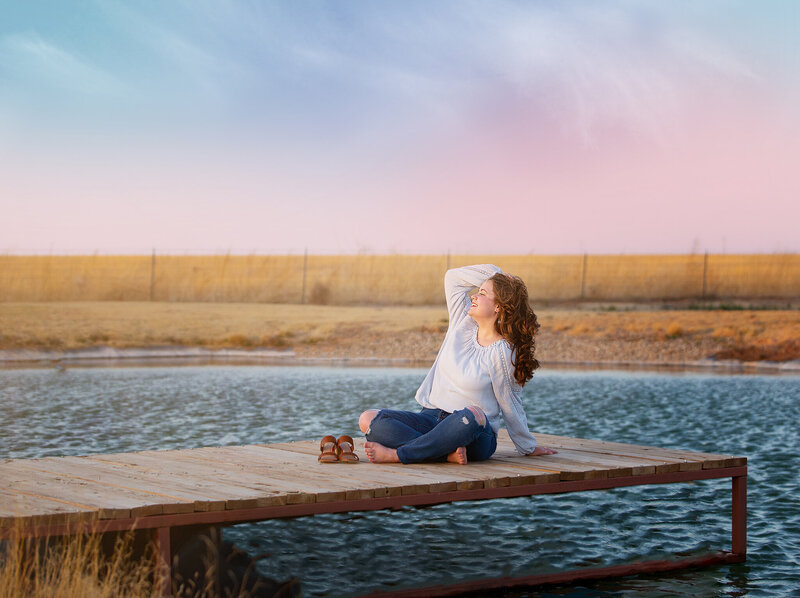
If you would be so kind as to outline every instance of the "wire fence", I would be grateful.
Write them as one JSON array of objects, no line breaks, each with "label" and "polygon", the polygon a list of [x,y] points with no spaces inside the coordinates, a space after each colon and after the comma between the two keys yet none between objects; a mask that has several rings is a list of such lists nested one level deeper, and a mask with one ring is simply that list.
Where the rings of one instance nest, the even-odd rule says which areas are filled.
[{"label": "wire fence", "polygon": [[442,280],[446,269],[474,263],[492,263],[524,278],[533,303],[577,301],[639,301],[753,299],[776,299],[797,300],[800,296],[800,254],[729,255],[725,254],[661,255],[339,255],[162,255],[155,252],[149,255],[103,255],[80,256],[0,255],[0,302],[57,301],[161,301],[403,305],[431,305],[443,303]]}]

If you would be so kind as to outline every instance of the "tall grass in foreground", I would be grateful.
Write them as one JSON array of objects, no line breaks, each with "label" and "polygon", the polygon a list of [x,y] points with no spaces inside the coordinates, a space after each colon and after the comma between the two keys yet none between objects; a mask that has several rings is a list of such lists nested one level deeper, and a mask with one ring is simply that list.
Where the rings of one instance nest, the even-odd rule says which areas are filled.
[{"label": "tall grass in foreground", "polygon": [[692,255],[456,255],[238,256],[224,255],[196,256],[0,256],[0,301],[175,301],[192,302],[303,303],[341,305],[431,305],[443,303],[442,278],[447,268],[476,263],[495,263],[505,271],[520,275],[527,283],[533,302],[562,301],[653,301],[677,299],[792,299],[800,296],[800,254],[749,255]]},{"label": "tall grass in foreground", "polygon": [[119,536],[110,555],[104,555],[100,535],[78,535],[52,540],[48,543],[23,538],[20,533],[0,544],[0,598],[148,598],[153,595],[153,565],[150,558],[140,561],[131,558],[132,534]]}]

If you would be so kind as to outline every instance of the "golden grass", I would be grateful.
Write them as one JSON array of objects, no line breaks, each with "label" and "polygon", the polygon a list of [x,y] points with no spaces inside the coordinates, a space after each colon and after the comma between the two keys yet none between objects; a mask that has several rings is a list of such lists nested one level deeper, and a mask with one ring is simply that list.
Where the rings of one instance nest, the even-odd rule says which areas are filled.
[{"label": "golden grass", "polygon": [[[0,303],[0,349],[76,349],[96,346],[139,347],[172,345],[210,347],[296,347],[304,345],[335,342],[376,334],[399,339],[406,332],[423,332],[442,337],[447,325],[447,313],[445,307],[350,307],[266,304],[164,303],[136,302],[56,302],[52,303]],[[684,310],[632,311],[595,311],[542,308],[537,311],[544,335],[563,334],[586,339],[639,340],[664,343],[676,338],[692,341],[710,340],[721,349],[783,346],[800,340],[800,310],[768,311],[706,311]]]},{"label": "golden grass", "polygon": [[131,558],[132,535],[120,536],[111,554],[104,556],[99,535],[84,536],[80,535],[54,540],[47,544],[23,539],[18,533],[4,543],[2,557],[0,561],[0,598],[148,598],[153,595],[153,574],[152,559],[136,560]]},{"label": "golden grass", "polygon": [[732,311],[704,310],[672,310],[654,311],[600,312],[543,310],[540,319],[544,330],[549,327],[571,335],[598,338],[616,338],[664,340],[671,337],[709,338],[723,341],[740,342],[763,342],[778,343],[800,338],[800,310],[766,310],[762,311],[736,310]]},{"label": "golden grass", "polygon": [[404,305],[427,305],[443,303],[442,280],[446,268],[475,263],[492,263],[525,279],[535,303],[581,299],[598,301],[627,300],[662,300],[703,297],[705,275],[705,296],[721,298],[772,298],[795,299],[800,295],[800,254],[766,255],[624,255],[552,256],[530,255],[399,255],[293,256],[138,256],[0,256],[0,301],[154,301],[276,303]]},{"label": "golden grass", "polygon": [[173,345],[215,347],[285,347],[299,344],[323,342],[362,330],[377,332],[395,332],[405,330],[444,330],[447,322],[447,311],[442,307],[352,307],[268,304],[121,302],[55,302],[51,303],[0,303],[0,348],[58,349],[63,350],[97,346],[134,347]]}]

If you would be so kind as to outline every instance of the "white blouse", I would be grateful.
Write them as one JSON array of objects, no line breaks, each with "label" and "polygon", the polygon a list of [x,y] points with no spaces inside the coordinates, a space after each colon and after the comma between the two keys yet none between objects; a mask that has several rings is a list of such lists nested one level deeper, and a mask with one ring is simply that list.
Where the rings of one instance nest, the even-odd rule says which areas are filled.
[{"label": "white blouse", "polygon": [[485,412],[489,423],[495,432],[499,431],[501,414],[511,439],[520,454],[531,454],[536,446],[536,439],[528,429],[526,416],[520,400],[521,387],[513,377],[512,350],[505,338],[485,347],[477,342],[478,325],[467,313],[471,304],[470,291],[501,270],[493,265],[474,265],[447,271],[445,278],[445,290],[450,321],[447,333],[433,365],[416,394],[416,401],[424,407],[452,412],[475,404]]}]

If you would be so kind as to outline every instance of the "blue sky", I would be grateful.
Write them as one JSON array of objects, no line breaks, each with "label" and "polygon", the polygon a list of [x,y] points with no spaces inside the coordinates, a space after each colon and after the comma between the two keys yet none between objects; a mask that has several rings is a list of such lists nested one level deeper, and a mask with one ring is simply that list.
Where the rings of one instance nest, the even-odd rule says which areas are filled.
[{"label": "blue sky", "polygon": [[419,252],[523,253],[741,251],[798,251],[798,176],[794,174],[800,126],[800,10],[795,2],[135,2],[33,2],[0,3],[0,208],[0,250],[72,252],[212,251]]}]

